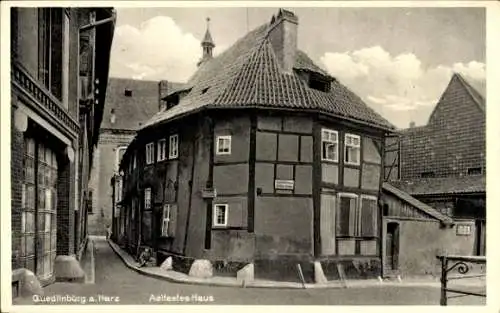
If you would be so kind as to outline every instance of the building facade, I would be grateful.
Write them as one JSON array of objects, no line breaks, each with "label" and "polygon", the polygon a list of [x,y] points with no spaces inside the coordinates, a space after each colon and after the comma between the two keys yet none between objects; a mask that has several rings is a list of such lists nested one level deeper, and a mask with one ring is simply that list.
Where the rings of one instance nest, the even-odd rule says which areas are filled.
[{"label": "building facade", "polygon": [[11,204],[13,292],[22,288],[22,272],[31,271],[43,285],[58,280],[83,280],[83,273],[78,262],[86,242],[86,193],[92,157],[104,104],[111,43],[114,29],[114,11],[109,8],[11,8],[11,196]]},{"label": "building facade", "polygon": [[89,221],[88,225],[90,234],[101,235],[106,234],[106,228],[112,226],[113,204],[111,179],[119,173],[119,163],[127,147],[134,137],[138,129],[155,114],[159,112],[163,103],[161,99],[168,91],[181,85],[180,84],[164,81],[154,81],[138,80],[109,77],[106,99],[106,105],[99,134],[98,147],[95,152],[89,191]]},{"label": "building facade", "polygon": [[196,258],[211,260],[216,274],[233,274],[245,264],[254,263],[256,277],[283,279],[296,278],[296,264],[301,264],[306,280],[314,280],[314,261],[319,261],[329,280],[339,276],[366,278],[381,275],[381,210],[378,203],[382,182],[384,138],[394,127],[365,105],[362,100],[312,62],[308,56],[297,48],[298,19],[292,12],[281,10],[272,20],[246,35],[218,57],[212,57],[213,42],[209,30],[202,41],[203,55],[197,71],[183,88],[167,93],[166,107],[143,126],[127,149],[121,163],[123,186],[122,200],[116,228],[121,244],[135,254],[140,246],[153,247],[159,263],[167,256],[174,257],[174,268],[185,272]]},{"label": "building facade", "polygon": [[473,242],[464,253],[468,255],[485,255],[486,221],[486,168],[485,149],[486,145],[485,130],[485,109],[484,86],[477,83],[473,85],[459,74],[454,74],[431,115],[427,125],[419,127],[412,127],[401,131],[399,137],[389,138],[386,147],[386,178],[391,185],[404,191],[448,216],[452,217],[456,222],[461,224],[460,229],[466,229],[467,236],[471,236]]}]

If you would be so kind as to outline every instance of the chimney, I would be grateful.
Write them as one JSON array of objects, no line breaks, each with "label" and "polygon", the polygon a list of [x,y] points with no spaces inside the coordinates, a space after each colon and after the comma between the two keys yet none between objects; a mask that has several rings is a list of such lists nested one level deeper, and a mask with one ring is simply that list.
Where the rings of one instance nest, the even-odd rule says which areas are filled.
[{"label": "chimney", "polygon": [[166,101],[162,100],[165,96],[166,97],[169,91],[168,88],[168,81],[166,80],[160,80],[158,87],[159,105],[159,111],[166,109]]},{"label": "chimney", "polygon": [[410,128],[414,128],[415,126],[415,122],[413,121],[411,121],[409,125]]},{"label": "chimney", "polygon": [[294,14],[293,12],[282,9],[280,9],[277,15],[272,17],[268,37],[280,65],[284,72],[288,73],[292,73],[293,67],[295,63],[295,58],[297,47],[298,18]]}]

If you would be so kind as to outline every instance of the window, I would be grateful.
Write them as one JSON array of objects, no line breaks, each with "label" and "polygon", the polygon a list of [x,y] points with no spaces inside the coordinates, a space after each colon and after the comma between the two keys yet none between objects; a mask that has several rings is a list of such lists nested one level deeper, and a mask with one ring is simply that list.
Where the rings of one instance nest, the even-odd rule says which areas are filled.
[{"label": "window", "polygon": [[[337,236],[342,237],[377,237],[378,231],[378,213],[377,198],[373,196],[362,195],[359,199],[356,194],[347,194],[343,193],[339,195],[339,207],[337,219]],[[358,204],[358,199],[360,200],[359,205]]]},{"label": "window", "polygon": [[151,209],[151,188],[146,188],[144,191],[144,209],[147,210]]},{"label": "window", "polygon": [[346,164],[359,165],[360,163],[360,136],[351,134],[346,134],[345,137],[345,156],[344,161]]},{"label": "window", "polygon": [[228,222],[228,205],[226,204],[215,204],[214,206],[213,219],[213,225],[217,227],[223,227],[227,226]]},{"label": "window", "polygon": [[161,233],[162,237],[167,237],[169,232],[170,221],[171,211],[171,205],[169,204],[165,204],[163,209],[162,222],[162,226]]},{"label": "window", "polygon": [[459,235],[463,236],[467,236],[471,235],[471,225],[469,224],[458,224],[456,230],[456,234]]},{"label": "window", "polygon": [[146,164],[150,164],[154,162],[154,143],[150,143],[146,145]]},{"label": "window", "polygon": [[421,172],[421,177],[424,178],[430,178],[435,177],[435,173],[433,172],[423,172],[422,174]]},{"label": "window", "polygon": [[227,155],[231,154],[231,136],[218,136],[217,139],[216,144],[217,142],[216,153],[218,155]]},{"label": "window", "polygon": [[356,232],[356,216],[358,196],[353,194],[339,194],[339,205],[337,213],[337,223],[336,230],[337,236],[344,237],[354,237]]},{"label": "window", "polygon": [[467,173],[469,175],[481,175],[482,173],[482,168],[480,167],[476,167],[472,168],[468,168]]},{"label": "window", "polygon": [[132,165],[132,169],[136,169],[137,165],[137,156],[135,152],[134,151]]},{"label": "window", "polygon": [[338,132],[333,130],[326,129],[322,129],[322,160],[324,160],[338,162]]},{"label": "window", "polygon": [[115,183],[116,188],[115,191],[116,203],[119,203],[122,199],[122,186],[123,182],[121,177],[116,179],[116,185]]},{"label": "window", "polygon": [[169,141],[169,159],[174,159],[178,157],[178,144],[179,144],[178,140],[178,136],[177,134],[175,135],[170,136]]},{"label": "window", "polygon": [[87,210],[88,214],[93,214],[93,200],[92,202],[93,196],[93,190],[89,190],[88,193],[87,206]]},{"label": "window", "polygon": [[161,233],[161,237],[174,237],[175,235],[175,230],[176,224],[175,220],[176,220],[177,205],[175,204],[165,204],[163,208],[162,220]]},{"label": "window", "polygon": [[63,32],[63,8],[40,8],[38,11],[38,21],[39,25],[38,40],[38,80],[57,98],[62,101],[62,73],[63,53],[64,49],[63,44],[64,37]]},{"label": "window", "polygon": [[157,152],[157,161],[162,161],[166,159],[166,140],[164,139],[162,139],[158,141]]},{"label": "window", "polygon": [[120,163],[126,150],[126,147],[118,147],[116,151],[116,158],[115,171],[117,172],[119,171]]},{"label": "window", "polygon": [[310,76],[309,81],[309,86],[310,88],[325,92],[329,92],[330,90],[331,85],[330,82],[327,81],[318,77],[316,77]]}]

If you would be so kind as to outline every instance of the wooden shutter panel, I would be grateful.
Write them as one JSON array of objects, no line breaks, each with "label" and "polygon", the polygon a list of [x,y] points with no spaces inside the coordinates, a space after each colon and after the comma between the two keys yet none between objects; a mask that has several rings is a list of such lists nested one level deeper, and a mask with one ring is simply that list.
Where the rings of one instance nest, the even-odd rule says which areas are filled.
[{"label": "wooden shutter panel", "polygon": [[361,236],[366,237],[375,237],[377,233],[377,201],[372,199],[368,199],[364,198],[361,203]]},{"label": "wooden shutter panel", "polygon": [[337,235],[342,236],[354,236],[355,230],[355,224],[356,202],[356,198],[347,197],[342,195],[340,198],[337,217]]},{"label": "wooden shutter panel", "polygon": [[177,216],[177,208],[178,208],[176,204],[171,204],[170,207],[170,219],[168,228],[167,232],[167,236],[170,237],[175,237],[176,230]]}]

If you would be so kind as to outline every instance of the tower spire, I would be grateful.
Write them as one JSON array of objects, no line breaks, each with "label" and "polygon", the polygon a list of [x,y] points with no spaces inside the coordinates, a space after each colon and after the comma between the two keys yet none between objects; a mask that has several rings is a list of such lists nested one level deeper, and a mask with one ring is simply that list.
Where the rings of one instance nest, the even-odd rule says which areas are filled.
[{"label": "tower spire", "polygon": [[201,43],[201,45],[203,50],[203,54],[202,58],[198,64],[199,65],[206,60],[211,59],[213,56],[213,49],[215,46],[214,42],[211,35],[209,27],[210,25],[210,19],[208,16],[206,19],[206,31],[203,39]]}]

